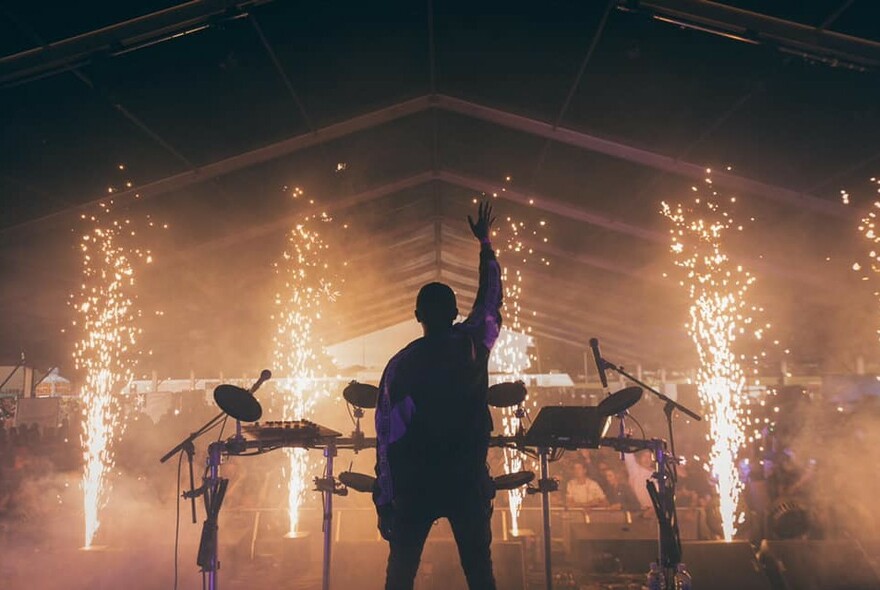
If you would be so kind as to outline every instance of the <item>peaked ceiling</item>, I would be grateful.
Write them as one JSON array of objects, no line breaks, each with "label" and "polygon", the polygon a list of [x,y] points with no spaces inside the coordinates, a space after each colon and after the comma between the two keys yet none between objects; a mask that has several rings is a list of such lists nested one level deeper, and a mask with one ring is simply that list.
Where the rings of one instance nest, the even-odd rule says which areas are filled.
[{"label": "peaked ceiling", "polygon": [[415,291],[429,279],[452,284],[465,307],[475,294],[476,248],[463,220],[479,193],[495,194],[501,216],[547,225],[548,242],[532,237],[535,258],[527,263],[502,255],[503,264],[524,274],[523,312],[536,337],[543,369],[578,370],[588,338],[598,336],[610,358],[629,365],[688,367],[695,359],[683,328],[687,312],[683,292],[662,274],[670,269],[666,224],[658,213],[660,200],[687,199],[690,186],[712,168],[715,185],[739,198],[735,215],[755,219],[731,253],[760,277],[755,300],[766,307],[778,339],[793,352],[792,362],[833,370],[846,369],[857,355],[874,355],[874,333],[865,318],[875,303],[848,267],[859,252],[856,209],[840,204],[839,190],[870,195],[869,179],[880,166],[880,44],[867,22],[874,14],[867,0],[780,4],[762,16],[763,3],[687,1],[631,2],[468,3],[451,1],[309,4],[281,0],[234,2],[119,2],[96,10],[31,3],[5,11],[0,19],[0,75],[4,157],[0,163],[0,271],[0,356],[14,360],[22,350],[41,364],[66,364],[71,349],[67,295],[77,285],[76,220],[115,188],[116,207],[166,221],[172,226],[152,245],[158,262],[140,277],[141,303],[166,315],[146,319],[144,344],[160,372],[254,371],[271,359],[272,263],[283,249],[285,233],[309,208],[290,198],[291,187],[300,186],[337,220],[327,231],[338,261],[346,260],[345,287],[321,336],[330,343],[411,318]]}]

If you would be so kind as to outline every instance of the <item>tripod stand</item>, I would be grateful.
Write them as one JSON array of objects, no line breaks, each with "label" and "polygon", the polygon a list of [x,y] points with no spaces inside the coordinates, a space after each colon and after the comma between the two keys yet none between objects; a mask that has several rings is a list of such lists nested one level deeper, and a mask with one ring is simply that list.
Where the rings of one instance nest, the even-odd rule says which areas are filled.
[{"label": "tripod stand", "polygon": [[665,571],[665,579],[669,582],[681,560],[682,552],[675,502],[676,469],[677,457],[675,450],[672,414],[676,409],[700,422],[701,416],[633,376],[620,367],[598,356],[596,357],[602,371],[610,369],[653,394],[659,399],[665,402],[664,409],[669,434],[670,448],[668,453],[665,445],[660,440],[652,449],[657,467],[654,480],[646,483],[658,521],[658,563]]}]

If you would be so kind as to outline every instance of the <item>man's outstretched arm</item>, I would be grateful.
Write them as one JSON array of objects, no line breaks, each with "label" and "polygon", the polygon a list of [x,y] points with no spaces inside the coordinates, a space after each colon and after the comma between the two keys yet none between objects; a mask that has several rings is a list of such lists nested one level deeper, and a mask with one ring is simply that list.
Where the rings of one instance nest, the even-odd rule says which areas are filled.
[{"label": "man's outstretched arm", "polygon": [[478,217],[476,221],[469,215],[468,220],[473,234],[481,243],[479,270],[479,286],[472,310],[462,326],[478,339],[487,349],[491,349],[499,334],[502,321],[500,312],[503,296],[503,290],[501,280],[501,271],[491,244],[490,235],[491,227],[495,220],[492,214],[492,208],[488,200],[479,204]]}]

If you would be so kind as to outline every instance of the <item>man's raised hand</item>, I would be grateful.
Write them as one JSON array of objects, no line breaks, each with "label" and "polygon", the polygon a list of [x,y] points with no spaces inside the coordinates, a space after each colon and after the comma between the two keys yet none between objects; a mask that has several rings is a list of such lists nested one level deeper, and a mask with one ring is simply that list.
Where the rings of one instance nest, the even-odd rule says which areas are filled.
[{"label": "man's raised hand", "polygon": [[489,201],[483,201],[479,204],[477,221],[475,222],[469,214],[468,219],[473,235],[482,242],[488,241],[491,227],[496,219],[492,215],[492,207]]}]

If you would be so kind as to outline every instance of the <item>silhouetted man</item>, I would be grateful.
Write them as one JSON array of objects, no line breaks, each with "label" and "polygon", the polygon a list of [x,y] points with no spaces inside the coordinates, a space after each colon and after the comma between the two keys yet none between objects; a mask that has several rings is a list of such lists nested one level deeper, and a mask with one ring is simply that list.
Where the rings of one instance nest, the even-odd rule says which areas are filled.
[{"label": "silhouetted man", "polygon": [[385,590],[411,590],[424,545],[435,519],[448,517],[458,548],[461,562],[470,590],[495,590],[490,551],[493,486],[485,463],[492,424],[487,404],[488,358],[500,330],[502,291],[499,268],[489,237],[493,221],[491,205],[482,202],[476,222],[468,215],[471,231],[481,243],[478,292],[471,312],[463,322],[454,324],[458,312],[455,295],[449,286],[437,282],[424,285],[417,295],[415,315],[425,335],[409,344],[390,360],[382,376],[376,418],[377,439],[377,486],[374,495],[381,534],[390,544]]}]

